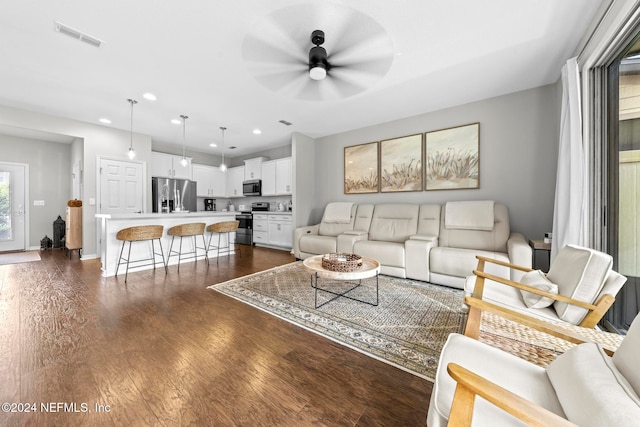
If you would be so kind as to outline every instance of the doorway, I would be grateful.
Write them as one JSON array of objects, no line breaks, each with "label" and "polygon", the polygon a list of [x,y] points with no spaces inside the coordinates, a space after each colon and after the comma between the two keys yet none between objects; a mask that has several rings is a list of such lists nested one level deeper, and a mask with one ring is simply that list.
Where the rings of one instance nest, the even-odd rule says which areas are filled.
[{"label": "doorway", "polygon": [[607,146],[607,169],[605,189],[607,196],[606,224],[607,228],[607,246],[614,259],[614,268],[620,273],[626,276],[627,281],[617,296],[614,304],[605,317],[609,325],[618,330],[626,331],[640,309],[640,44],[640,35],[635,37],[618,57],[608,68],[608,90],[609,126]]},{"label": "doorway", "polygon": [[144,178],[143,163],[139,162],[99,158],[99,166],[99,213],[106,214],[131,213],[142,213],[144,210],[144,201],[145,197],[144,188]]},{"label": "doorway", "polygon": [[0,252],[13,251],[21,251],[27,249],[28,234],[28,226],[29,220],[26,202],[28,199],[28,165],[15,163],[0,163]]}]

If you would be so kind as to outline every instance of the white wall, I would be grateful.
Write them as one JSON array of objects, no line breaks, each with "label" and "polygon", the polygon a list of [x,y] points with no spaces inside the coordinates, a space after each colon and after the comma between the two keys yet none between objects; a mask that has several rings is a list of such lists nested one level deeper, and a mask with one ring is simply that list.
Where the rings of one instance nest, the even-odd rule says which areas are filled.
[{"label": "white wall", "polygon": [[[29,164],[29,198],[26,202],[29,206],[29,241],[26,246],[33,248],[39,248],[41,239],[47,236],[53,240],[53,223],[59,215],[64,220],[67,203],[71,196],[71,145],[4,135],[0,135],[0,161]],[[33,206],[33,200],[41,200],[45,201],[45,206]]]},{"label": "white wall", "polygon": [[[545,232],[551,230],[554,200],[559,121],[559,86],[554,84],[382,124],[331,136],[317,139],[314,146],[315,178],[315,196],[313,200],[313,214],[308,223],[319,223],[324,206],[330,201],[351,201],[357,203],[442,203],[455,200],[493,200],[505,203],[510,209],[512,230],[524,233],[527,238],[543,238]],[[370,142],[468,124],[480,121],[480,188],[473,190],[452,190],[352,195],[345,195],[343,188],[344,173],[343,152],[345,146]],[[301,167],[301,159],[297,158],[296,165]]]}]

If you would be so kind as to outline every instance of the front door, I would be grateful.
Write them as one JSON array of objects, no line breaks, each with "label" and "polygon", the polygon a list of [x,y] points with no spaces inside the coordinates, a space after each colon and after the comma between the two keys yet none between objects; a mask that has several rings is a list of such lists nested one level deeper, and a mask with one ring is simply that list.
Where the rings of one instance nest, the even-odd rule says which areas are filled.
[{"label": "front door", "polygon": [[143,212],[144,202],[143,185],[144,181],[143,172],[143,165],[139,162],[126,161],[107,159],[100,159],[100,201],[99,212],[103,214],[130,213]]},{"label": "front door", "polygon": [[27,244],[26,239],[28,222],[26,218],[25,205],[27,199],[26,192],[27,165],[12,163],[0,163],[0,252],[23,250],[27,249]]}]

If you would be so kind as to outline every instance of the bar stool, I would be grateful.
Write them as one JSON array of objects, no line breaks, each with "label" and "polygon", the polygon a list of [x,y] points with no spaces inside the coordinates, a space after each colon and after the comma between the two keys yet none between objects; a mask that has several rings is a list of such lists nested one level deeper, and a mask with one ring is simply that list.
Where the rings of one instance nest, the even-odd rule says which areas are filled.
[{"label": "bar stool", "polygon": [[[116,269],[115,276],[117,276],[120,264],[126,264],[125,283],[127,282],[129,264],[147,261],[154,261],[151,263],[134,265],[134,268],[153,264],[154,270],[156,267],[156,256],[160,254],[166,272],[166,265],[162,248],[161,239],[164,227],[161,225],[147,225],[143,226],[135,226],[119,230],[115,239],[123,241],[121,252]],[[131,260],[131,246],[132,242],[140,242],[142,241],[151,241],[151,257],[142,259]],[[127,258],[122,257],[126,242],[130,243]],[[160,247],[160,253],[155,252],[154,240],[158,240]]]},{"label": "bar stool", "polygon": [[[189,259],[194,258],[197,263],[197,250],[202,248],[205,252],[205,259],[208,263],[206,244],[204,233],[206,223],[189,223],[173,226],[166,233],[172,237],[169,254],[166,265],[168,265],[172,254],[177,254],[179,258],[178,261],[178,271],[182,259]],[[187,255],[194,255],[184,258],[182,256],[182,239],[185,237],[193,237],[193,251],[184,253]],[[175,237],[180,237],[179,251],[172,250]],[[196,237],[197,235],[202,235],[203,247],[198,247]]]},{"label": "bar stool", "polygon": [[[207,227],[206,231],[210,232],[209,243],[207,246],[207,257],[209,251],[215,249],[217,253],[216,258],[216,262],[218,263],[220,253],[223,248],[227,250],[223,253],[230,254],[231,250],[230,233],[236,232],[239,226],[239,221],[225,221],[212,224]],[[217,246],[212,246],[212,240],[214,233],[218,233],[218,241]],[[221,246],[221,236],[226,233],[227,246]],[[234,251],[235,249],[235,241],[234,243]]]}]

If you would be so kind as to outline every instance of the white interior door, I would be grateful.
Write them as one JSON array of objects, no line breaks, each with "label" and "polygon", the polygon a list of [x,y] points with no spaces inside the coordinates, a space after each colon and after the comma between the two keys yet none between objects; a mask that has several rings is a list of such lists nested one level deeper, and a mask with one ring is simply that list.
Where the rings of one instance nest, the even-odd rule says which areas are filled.
[{"label": "white interior door", "polygon": [[143,190],[144,180],[142,163],[108,159],[100,159],[100,213],[106,214],[125,213],[135,213],[143,211],[144,203],[144,194]]},{"label": "white interior door", "polygon": [[0,163],[0,252],[9,251],[23,250],[27,249],[26,239],[27,235],[27,216],[25,202],[27,198],[26,192],[27,166],[22,164],[6,163]]}]

